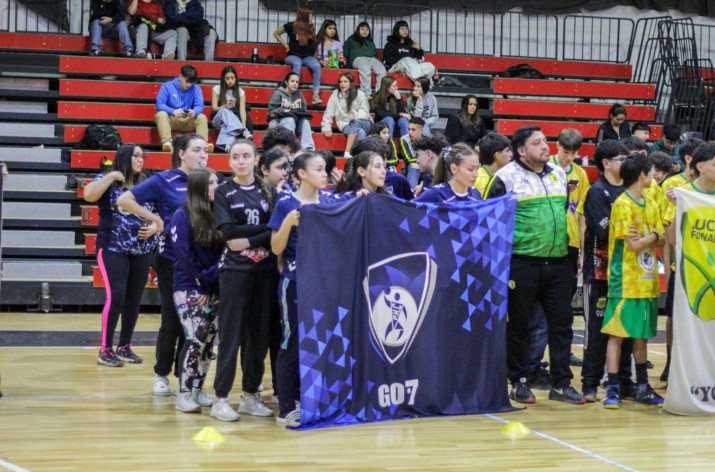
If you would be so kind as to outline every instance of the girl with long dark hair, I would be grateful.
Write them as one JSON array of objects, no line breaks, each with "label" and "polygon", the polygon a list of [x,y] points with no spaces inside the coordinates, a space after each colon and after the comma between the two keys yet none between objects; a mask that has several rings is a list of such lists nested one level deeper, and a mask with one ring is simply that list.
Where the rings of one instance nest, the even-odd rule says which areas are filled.
[{"label": "girl with long dark hair", "polygon": [[[276,268],[276,257],[270,250],[271,231],[268,225],[276,194],[256,174],[258,157],[255,145],[251,141],[239,140],[229,148],[229,163],[235,176],[218,189],[214,209],[215,226],[222,232],[225,241],[220,268],[221,302],[221,314],[219,318],[219,333],[221,341],[218,353],[218,364],[214,386],[217,400],[210,415],[222,421],[238,421],[240,413],[263,417],[272,416],[273,412],[264,403],[259,390],[264,375],[264,362],[269,349],[271,321],[278,321],[279,313],[277,296],[278,276]],[[233,410],[227,400],[235,379],[239,347],[243,347],[242,364],[242,381],[243,393],[238,411]]]},{"label": "girl with long dark hair", "polygon": [[216,305],[218,293],[218,265],[222,247],[222,240],[213,223],[213,202],[219,176],[212,169],[201,168],[193,171],[187,177],[187,202],[175,212],[171,220],[170,231],[172,235],[174,276],[173,285],[173,297],[179,319],[184,330],[185,340],[179,356],[180,374],[179,390],[176,400],[176,410],[187,413],[200,412],[201,406],[211,406],[213,401],[201,391],[210,365],[212,346],[217,332],[216,323]]},{"label": "girl with long dark hair", "polygon": [[[288,55],[285,60],[286,65],[291,66],[294,73],[300,77],[301,67],[306,66],[311,70],[313,78],[313,104],[322,104],[319,94],[321,79],[321,65],[315,56],[318,42],[313,23],[313,10],[307,7],[300,7],[297,11],[296,18],[293,22],[289,22],[276,29],[273,34],[277,41],[285,47]],[[282,38],[283,33],[287,35],[289,40],[287,44]]]},{"label": "girl with long dark hair", "polygon": [[268,225],[272,231],[271,242],[271,250],[277,256],[282,258],[283,264],[279,285],[279,298],[282,318],[283,336],[277,362],[277,367],[279,394],[279,415],[275,421],[290,426],[300,426],[300,411],[298,403],[300,396],[300,382],[298,364],[298,342],[296,268],[297,228],[300,218],[300,208],[304,205],[333,202],[332,197],[319,191],[327,186],[326,162],[321,155],[313,151],[301,152],[293,161],[293,170],[300,183],[298,188],[293,194],[286,194],[278,200]]},{"label": "girl with long dark hair", "polygon": [[482,120],[478,114],[478,100],[476,96],[471,94],[463,97],[459,112],[449,117],[445,130],[445,137],[453,144],[461,142],[465,143],[474,148],[482,137],[486,135],[486,128]]},{"label": "girl with long dark hair", "polygon": [[372,119],[368,100],[364,93],[355,86],[354,76],[350,73],[344,73],[339,78],[338,86],[331,95],[324,113],[322,123],[322,132],[326,138],[332,138],[332,123],[334,118],[340,131],[347,136],[347,140],[344,157],[351,157],[351,150],[355,141],[365,138],[372,125]]},{"label": "girl with long dark hair", "polygon": [[375,44],[372,39],[370,25],[366,22],[361,22],[357,26],[354,32],[346,41],[344,45],[344,52],[347,66],[358,69],[360,81],[360,87],[364,94],[369,97],[372,92],[372,73],[374,73],[376,83],[375,90],[376,92],[387,72],[384,66],[377,57],[377,52]]},{"label": "girl with long dark hair", "polygon": [[439,112],[437,100],[433,93],[430,92],[431,88],[430,80],[423,78],[419,78],[415,81],[412,95],[408,98],[407,109],[408,113],[413,117],[420,117],[424,120],[423,135],[428,136],[431,134],[431,128],[435,126],[439,117]]},{"label": "girl with long dark hair", "polygon": [[397,125],[401,136],[408,134],[408,127],[411,116],[406,112],[403,98],[399,91],[396,79],[390,76],[384,76],[379,87],[371,102],[371,111],[373,111],[377,120],[386,124],[390,130],[390,137],[394,137],[395,126]]},{"label": "girl with long dark hair", "polygon": [[[146,177],[142,172],[144,157],[143,148],[131,143],[126,143],[117,150],[110,173],[97,175],[94,180],[84,188],[84,200],[98,203],[100,215],[97,231],[97,261],[104,281],[107,297],[102,313],[102,346],[96,363],[111,367],[120,367],[126,363],[140,363],[144,360],[131,350],[131,341],[139,314],[141,299],[146,283],[153,252],[157,239],[154,235],[156,228],[147,227],[141,217],[120,211],[116,200],[124,193],[143,181]],[[122,326],[116,353],[112,349],[115,331],[121,314]],[[144,208],[151,213],[154,208],[151,203],[147,203]]]},{"label": "girl with long dark hair", "polygon": [[334,191],[336,195],[341,193],[342,197],[335,197],[341,200],[349,199],[361,193],[372,192],[384,194],[390,194],[385,189],[386,168],[383,156],[377,152],[369,151],[364,151],[352,158],[352,164],[351,168],[344,178],[336,186]]},{"label": "girl with long dark hair", "polygon": [[626,119],[627,115],[625,107],[622,104],[616,103],[609,110],[608,119],[599,127],[597,135],[597,143],[599,144],[604,140],[610,139],[615,140],[620,140],[631,136],[630,126]]},{"label": "girl with long dark hair", "polygon": [[383,49],[383,61],[388,71],[397,73],[404,72],[413,80],[424,77],[430,81],[437,71],[432,63],[424,61],[424,52],[418,42],[413,40],[410,36],[409,24],[404,19],[396,22],[393,27],[392,34],[388,36],[387,41]]},{"label": "girl with long dark hair", "polygon": [[230,65],[222,70],[220,83],[212,88],[212,125],[220,131],[216,144],[222,148],[231,143],[238,137],[246,139],[252,139],[253,125],[247,112],[246,105],[245,91],[240,87],[236,69]]},{"label": "girl with long dark hair", "polygon": [[338,35],[336,22],[331,19],[326,19],[321,26],[318,32],[317,37],[318,46],[316,52],[316,57],[324,68],[337,68],[341,67],[341,60],[344,61],[343,52],[343,47]]},{"label": "girl with long dark hair", "polygon": [[[167,375],[172,371],[172,364],[176,363],[174,373],[178,378],[179,370],[177,355],[183,343],[183,335],[173,298],[173,254],[169,230],[171,219],[175,211],[186,202],[187,175],[206,164],[208,157],[208,144],[199,134],[189,133],[177,139],[174,143],[173,163],[175,168],[154,175],[120,196],[116,202],[119,207],[148,221],[150,230],[160,234],[158,248],[152,264],[157,274],[159,292],[161,297],[161,323],[157,339],[155,373],[153,388],[154,396],[172,396]],[[143,206],[151,202],[158,212],[158,216]]]},{"label": "girl with long dark hair", "polygon": [[278,88],[274,91],[269,99],[267,116],[270,120],[269,127],[270,128],[280,125],[299,135],[302,149],[315,149],[310,122],[311,115],[308,113],[307,104],[303,95],[299,89],[299,76],[294,72],[290,72],[280,84]]}]

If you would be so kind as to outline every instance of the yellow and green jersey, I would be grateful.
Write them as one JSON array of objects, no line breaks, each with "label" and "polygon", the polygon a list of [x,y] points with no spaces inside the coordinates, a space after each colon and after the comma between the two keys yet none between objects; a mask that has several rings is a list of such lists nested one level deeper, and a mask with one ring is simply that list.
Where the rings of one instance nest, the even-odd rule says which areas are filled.
[{"label": "yellow and green jersey", "polygon": [[658,206],[650,197],[644,196],[644,203],[637,202],[625,191],[614,203],[611,213],[609,235],[609,266],[608,271],[609,289],[608,298],[654,298],[660,296],[660,288],[657,256],[653,248],[644,250],[637,253],[631,250],[626,241],[631,226],[636,226],[639,237],[644,237],[655,231],[661,236],[663,232]]},{"label": "yellow and green jersey", "polygon": [[661,186],[664,194],[662,205],[663,205],[661,212],[662,222],[664,226],[668,226],[674,221],[675,211],[675,206],[667,197],[666,192],[671,188],[677,188],[685,185],[690,182],[684,177],[683,173],[681,173],[670,177],[663,182]]},{"label": "yellow and green jersey", "polygon": [[[566,171],[567,180],[578,180],[577,188],[574,192],[570,192],[568,196],[567,223],[567,228],[570,247],[580,248],[580,232],[578,222],[578,207],[585,199],[587,193],[590,186],[587,173],[578,165],[573,162]],[[559,166],[556,154],[550,157],[555,166]]]},{"label": "yellow and green jersey", "polygon": [[479,168],[477,178],[474,184],[474,188],[478,189],[481,195],[484,196],[487,185],[492,176],[492,174],[483,166]]},{"label": "yellow and green jersey", "polygon": [[664,200],[668,200],[663,190],[656,180],[652,179],[650,187],[644,190],[643,195],[649,198],[654,201],[657,207],[662,221],[664,214],[665,209],[665,205]]}]

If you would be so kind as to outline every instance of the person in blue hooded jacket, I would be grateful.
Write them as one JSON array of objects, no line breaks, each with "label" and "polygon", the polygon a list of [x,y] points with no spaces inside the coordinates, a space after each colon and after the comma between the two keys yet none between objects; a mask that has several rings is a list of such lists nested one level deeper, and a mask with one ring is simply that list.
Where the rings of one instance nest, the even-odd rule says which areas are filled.
[{"label": "person in blue hooded jacket", "polygon": [[[180,76],[163,84],[157,96],[155,121],[159,132],[163,152],[173,152],[171,130],[195,132],[208,142],[208,118],[203,114],[204,106],[204,100],[200,86],[196,83],[198,79],[196,68],[191,65],[187,64],[182,67]],[[208,153],[213,151],[214,145],[208,143]]]},{"label": "person in blue hooded jacket", "polygon": [[199,0],[168,0],[163,3],[167,25],[177,31],[177,54],[178,60],[187,60],[187,45],[190,38],[197,54],[204,54],[206,61],[213,61],[216,43],[218,39],[216,31],[204,18],[204,9]]}]

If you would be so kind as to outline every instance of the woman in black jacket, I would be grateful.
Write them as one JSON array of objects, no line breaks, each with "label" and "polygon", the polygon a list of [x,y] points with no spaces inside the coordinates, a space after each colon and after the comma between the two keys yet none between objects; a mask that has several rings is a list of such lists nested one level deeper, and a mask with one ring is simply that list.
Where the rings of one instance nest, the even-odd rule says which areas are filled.
[{"label": "woman in black jacket", "polygon": [[413,81],[421,77],[425,77],[431,80],[435,74],[436,70],[433,64],[428,62],[424,62],[424,52],[417,41],[412,40],[409,35],[409,27],[406,21],[400,20],[393,25],[392,35],[388,36],[387,41],[383,50],[383,61],[388,71],[397,73],[402,72],[406,73]]},{"label": "woman in black jacket", "polygon": [[460,111],[456,114],[449,117],[445,131],[445,137],[453,144],[459,142],[463,142],[474,148],[482,137],[486,135],[486,129],[482,120],[478,115],[478,100],[476,96],[471,94],[463,97]]},{"label": "woman in black jacket", "polygon": [[610,139],[613,140],[620,140],[631,136],[630,126],[626,120],[626,111],[623,105],[616,103],[610,108],[608,120],[603,123],[599,128],[597,135],[597,143],[600,143],[604,140]]},{"label": "woman in black jacket", "polygon": [[376,122],[382,122],[386,124],[390,131],[390,137],[394,136],[395,125],[397,125],[401,136],[408,134],[408,124],[411,117],[406,111],[404,101],[399,91],[396,79],[390,76],[385,76],[382,80],[379,88],[371,102],[371,110],[375,115]]}]

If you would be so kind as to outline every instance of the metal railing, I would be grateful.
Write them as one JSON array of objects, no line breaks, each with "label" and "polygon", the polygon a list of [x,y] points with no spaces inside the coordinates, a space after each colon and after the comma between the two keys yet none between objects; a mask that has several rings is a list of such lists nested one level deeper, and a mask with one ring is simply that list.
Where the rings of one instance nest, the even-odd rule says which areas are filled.
[{"label": "metal railing", "polygon": [[625,36],[630,40],[636,23],[630,19],[581,15],[568,15],[563,18],[562,54],[561,59],[569,60],[625,63],[629,61],[629,44],[620,40]]},{"label": "metal railing", "polygon": [[437,10],[436,30],[436,53],[466,54],[492,56],[496,55],[497,21],[495,13],[480,12],[469,10],[441,10]]},{"label": "metal railing", "polygon": [[698,52],[699,58],[705,59],[709,59],[713,62],[715,62],[715,26],[707,25],[693,24],[694,30],[695,40],[698,47]]},{"label": "metal railing", "polygon": [[558,18],[553,15],[534,15],[517,12],[506,12],[501,17],[501,33],[500,55],[504,57],[525,57],[541,59],[558,59]]},{"label": "metal railing", "polygon": [[[392,30],[395,23],[400,20],[404,20],[408,22],[410,31],[410,37],[419,43],[421,48],[427,51],[432,51],[433,39],[435,32],[433,28],[433,11],[426,6],[420,5],[401,4],[392,3],[388,4],[377,4],[373,6],[371,18],[371,27],[373,39],[378,48],[382,47],[388,36],[392,34]],[[394,12],[394,14],[384,14]]]}]

